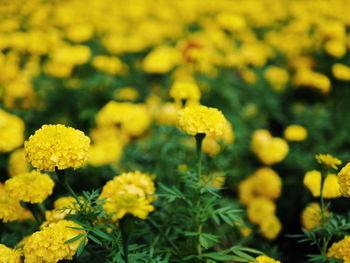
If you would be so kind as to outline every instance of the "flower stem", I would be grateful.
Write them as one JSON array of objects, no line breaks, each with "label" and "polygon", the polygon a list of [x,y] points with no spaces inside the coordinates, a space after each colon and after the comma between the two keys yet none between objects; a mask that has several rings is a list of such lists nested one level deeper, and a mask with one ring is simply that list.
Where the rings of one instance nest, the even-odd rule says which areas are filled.
[{"label": "flower stem", "polygon": [[59,181],[63,186],[76,200],[79,205],[80,205],[80,201],[78,196],[70,186],[68,182],[67,177],[65,170],[58,170],[56,166],[56,168],[55,171]]},{"label": "flower stem", "polygon": [[320,192],[320,199],[321,217],[321,225],[324,226],[325,222],[325,206],[323,190],[324,186],[325,180],[328,174],[328,169],[327,169],[323,167],[321,171],[321,175]]},{"label": "flower stem", "polygon": [[197,133],[195,136],[196,141],[197,157],[198,181],[201,177],[202,169],[202,145],[203,139],[204,139],[206,134],[204,133]]},{"label": "flower stem", "polygon": [[38,204],[34,204],[27,202],[25,202],[21,201],[21,203],[22,207],[27,208],[29,210],[30,210],[33,215],[35,220],[39,225],[44,221],[45,217],[45,212],[41,210]]},{"label": "flower stem", "polygon": [[129,252],[128,248],[129,244],[129,234],[132,232],[133,228],[134,218],[132,215],[126,214],[123,218],[119,220],[119,225],[121,233],[122,238],[123,250],[124,262],[127,263],[129,262],[129,258],[128,256]]}]

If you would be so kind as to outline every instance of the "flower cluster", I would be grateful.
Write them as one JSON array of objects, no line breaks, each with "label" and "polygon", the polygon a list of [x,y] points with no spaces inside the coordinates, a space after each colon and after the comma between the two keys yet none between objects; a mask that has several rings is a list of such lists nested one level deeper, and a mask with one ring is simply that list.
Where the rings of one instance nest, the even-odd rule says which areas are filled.
[{"label": "flower cluster", "polygon": [[40,170],[53,171],[56,169],[78,168],[82,167],[88,158],[88,151],[90,144],[90,139],[82,132],[73,128],[58,124],[59,125],[44,125],[32,135],[29,138],[25,143],[25,149],[27,161],[34,167]]}]

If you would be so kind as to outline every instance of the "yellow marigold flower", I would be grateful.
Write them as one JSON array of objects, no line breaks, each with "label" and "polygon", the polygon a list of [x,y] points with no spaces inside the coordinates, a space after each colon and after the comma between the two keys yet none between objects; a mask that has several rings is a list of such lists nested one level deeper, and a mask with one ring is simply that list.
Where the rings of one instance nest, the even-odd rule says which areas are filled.
[{"label": "yellow marigold flower", "polygon": [[350,236],[345,236],[344,239],[341,240],[337,242],[334,242],[330,248],[329,248],[327,253],[327,257],[342,259],[344,262],[345,263],[349,263],[350,261]]},{"label": "yellow marigold flower", "polygon": [[139,97],[139,93],[135,88],[129,87],[123,87],[123,88],[116,90],[114,94],[114,98],[118,100],[123,100],[134,101],[138,99]]},{"label": "yellow marigold flower", "polygon": [[131,136],[139,136],[143,134],[149,127],[151,123],[151,116],[146,105],[142,104],[137,104],[125,102],[121,103],[113,101],[110,101],[100,110],[96,116],[96,121],[99,126],[110,125],[116,125],[120,126],[121,130],[125,132]]},{"label": "yellow marigold flower", "polygon": [[320,73],[316,72],[313,71],[307,68],[302,68],[297,71],[297,72],[294,78],[294,81],[295,85],[300,86],[304,86],[317,89],[322,93],[326,94],[330,92],[331,87],[331,83],[328,77]]},{"label": "yellow marigold flower", "polygon": [[274,215],[271,215],[263,220],[260,225],[260,230],[264,237],[270,240],[272,240],[276,238],[279,234],[282,228],[280,220]]},{"label": "yellow marigold flower", "polygon": [[9,166],[8,171],[11,177],[19,174],[28,172],[29,170],[29,166],[27,162],[25,157],[25,153],[24,148],[20,148],[22,149],[18,149],[10,154],[9,159]]},{"label": "yellow marigold flower", "polygon": [[93,35],[93,26],[89,24],[78,23],[80,24],[75,24],[71,25],[67,28],[65,33],[66,33],[67,38],[72,41],[75,42],[79,43],[80,42],[84,42],[90,39]]},{"label": "yellow marigold flower", "polygon": [[9,192],[10,197],[18,201],[21,201],[33,203],[40,203],[44,201],[48,196],[52,194],[53,188],[55,184],[53,180],[46,174],[41,173],[36,171],[20,174],[12,178],[8,179],[5,183],[5,189]]},{"label": "yellow marigold flower", "polygon": [[284,136],[287,140],[292,141],[302,141],[306,139],[307,137],[307,131],[303,126],[297,125],[289,125],[284,131]]},{"label": "yellow marigold flower", "polygon": [[265,219],[269,217],[274,215],[276,208],[276,206],[273,201],[270,200],[265,198],[256,198],[249,203],[247,210],[247,215],[249,220],[254,224],[260,225]]},{"label": "yellow marigold flower", "polygon": [[337,63],[332,66],[332,73],[335,78],[341,80],[346,81],[350,81],[350,67],[346,65],[338,63]]},{"label": "yellow marigold flower", "polygon": [[25,148],[27,161],[34,167],[40,170],[55,171],[55,167],[60,170],[69,168],[71,167],[76,169],[82,167],[88,158],[88,150],[90,145],[90,141],[89,137],[85,136],[83,132],[79,130],[59,124],[57,125],[44,125],[32,135],[29,138],[25,143]]},{"label": "yellow marigold flower", "polygon": [[100,166],[108,164],[117,163],[118,163],[120,158],[122,154],[123,146],[121,142],[117,139],[109,139],[102,141],[91,145],[91,146],[89,150],[89,156],[88,163],[93,166]]},{"label": "yellow marigold flower", "polygon": [[217,15],[216,18],[217,23],[223,28],[229,31],[233,32],[237,32],[242,30],[245,29],[246,25],[246,23],[243,17],[239,15],[229,12],[222,12]]},{"label": "yellow marigold flower", "polygon": [[81,226],[71,221],[63,220],[58,222],[43,228],[43,229],[32,234],[24,245],[23,250],[25,259],[24,263],[36,263],[40,262],[51,263],[56,263],[61,260],[72,260],[73,257],[77,250],[81,240],[80,239],[70,243],[65,244],[66,241],[80,234],[85,234],[85,231],[73,229],[69,227],[81,227]]},{"label": "yellow marigold flower", "polygon": [[347,50],[345,41],[339,40],[330,40],[325,43],[325,49],[328,54],[336,58],[341,58],[345,55]]},{"label": "yellow marigold flower", "polygon": [[[280,261],[276,260],[273,259],[267,256],[263,255],[262,256],[258,256],[256,259],[257,262],[260,263],[281,263]],[[252,263],[257,263],[255,262],[249,262]]]},{"label": "yellow marigold flower", "polygon": [[202,143],[202,151],[209,156],[214,157],[212,156],[216,156],[221,150],[221,146],[220,145],[214,138],[206,136],[203,140]]},{"label": "yellow marigold flower", "polygon": [[235,139],[235,136],[232,125],[229,121],[226,121],[226,126],[223,134],[221,138],[218,139],[220,139],[226,144],[230,144],[234,143]]},{"label": "yellow marigold flower", "polygon": [[[302,223],[303,227],[309,231],[311,231],[314,227],[322,225],[321,224],[321,219],[322,221],[321,213],[321,209],[319,204],[315,202],[314,202],[312,203],[311,203],[302,211],[301,218]],[[326,211],[326,215],[328,215],[328,211]]]},{"label": "yellow marigold flower", "polygon": [[168,72],[181,63],[181,55],[180,51],[175,48],[167,46],[158,46],[149,53],[144,59],[142,63],[142,67],[144,71],[148,73],[159,74],[163,74]]},{"label": "yellow marigold flower", "polygon": [[95,56],[93,59],[92,63],[95,68],[103,72],[113,75],[124,73],[123,72],[125,68],[125,65],[123,65],[122,61],[117,57],[99,56]]},{"label": "yellow marigold flower", "polygon": [[287,143],[284,139],[276,137],[272,137],[268,130],[258,130],[253,133],[252,139],[252,150],[263,163],[269,165],[274,164],[280,162],[285,158],[289,151],[289,147]]},{"label": "yellow marigold flower", "polygon": [[105,186],[103,187],[100,199],[106,198],[106,202],[103,207],[106,212],[111,213],[115,213],[112,218],[115,220],[121,219],[125,214],[129,213],[144,220],[154,208],[150,203],[155,200],[155,196],[153,194],[155,191],[155,186],[149,175],[137,171],[133,172],[124,173],[107,182]]},{"label": "yellow marigold flower", "polygon": [[266,79],[272,86],[276,91],[282,91],[286,88],[285,87],[289,80],[289,75],[287,70],[286,69],[274,66],[269,66],[264,73],[264,75]]},{"label": "yellow marigold flower", "polygon": [[195,83],[187,81],[188,82],[182,81],[175,81],[170,90],[170,95],[175,101],[179,106],[188,106],[194,103],[198,103],[199,100],[201,95],[200,89],[198,87]]},{"label": "yellow marigold flower", "polygon": [[21,263],[21,251],[16,249],[13,249],[9,248],[2,244],[0,244],[0,262],[3,263]]},{"label": "yellow marigold flower", "polygon": [[[304,185],[309,189],[314,197],[319,197],[320,195],[321,174],[318,170],[313,170],[306,173],[303,180]],[[334,174],[328,174],[325,180],[323,188],[323,194],[324,198],[336,198],[341,196],[339,182],[338,184],[337,176]]]},{"label": "yellow marigold flower", "polygon": [[224,132],[226,124],[226,120],[222,112],[215,108],[211,108],[201,105],[196,106],[190,106],[185,108],[179,113],[178,122],[178,126],[185,132],[189,134],[194,136],[199,133],[217,137],[222,136]]},{"label": "yellow marigold flower", "polygon": [[338,165],[341,165],[342,163],[342,161],[336,158],[329,154],[317,154],[315,157],[318,163],[328,168],[332,168],[336,170],[338,169]]},{"label": "yellow marigold flower", "polygon": [[115,125],[111,124],[109,125],[104,125],[98,126],[91,130],[90,134],[89,135],[91,139],[94,143],[97,143],[102,142],[108,140],[119,139],[122,144],[124,145],[128,143],[130,139],[128,134],[127,134],[123,131],[122,131]]},{"label": "yellow marigold flower", "polygon": [[21,219],[22,218],[24,213],[25,213],[24,209],[17,200],[14,199],[9,196],[8,192],[4,189],[0,189],[0,220],[1,218],[3,222],[9,222]]},{"label": "yellow marigold flower", "polygon": [[23,144],[24,138],[24,130],[25,126],[23,121],[18,117],[12,114],[6,112],[0,109],[0,153],[3,152],[9,152],[15,149]]},{"label": "yellow marigold flower", "polygon": [[350,161],[349,163],[348,163],[341,169],[337,176],[340,188],[341,195],[345,197],[350,197]]}]

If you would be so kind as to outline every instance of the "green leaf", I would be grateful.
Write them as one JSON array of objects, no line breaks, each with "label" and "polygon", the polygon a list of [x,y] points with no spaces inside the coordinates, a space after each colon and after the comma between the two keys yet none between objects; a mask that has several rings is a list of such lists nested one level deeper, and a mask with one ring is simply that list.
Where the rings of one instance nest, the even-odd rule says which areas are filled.
[{"label": "green leaf", "polygon": [[82,253],[84,249],[86,241],[86,238],[87,240],[86,235],[81,241],[79,245],[77,250],[76,257],[79,257]]},{"label": "green leaf", "polygon": [[80,234],[64,242],[64,244],[67,244],[75,241],[80,239],[82,237],[86,235],[87,234]]},{"label": "green leaf", "polygon": [[92,232],[96,235],[102,238],[111,242],[113,241],[113,238],[104,232],[96,228],[92,228],[91,230],[90,228],[91,232]]}]

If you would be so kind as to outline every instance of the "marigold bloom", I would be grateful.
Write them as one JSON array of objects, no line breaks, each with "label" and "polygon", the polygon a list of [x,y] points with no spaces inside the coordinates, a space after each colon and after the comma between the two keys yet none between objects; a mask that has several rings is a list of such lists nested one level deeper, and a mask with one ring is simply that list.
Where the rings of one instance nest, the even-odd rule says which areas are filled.
[{"label": "marigold bloom", "polygon": [[[258,256],[256,259],[258,263],[281,263],[280,261],[276,260],[273,259],[267,256],[263,255],[262,256]],[[255,262],[251,262],[249,263],[253,263]]]},{"label": "marigold bloom", "polygon": [[[318,170],[313,170],[306,173],[303,180],[304,185],[309,189],[314,197],[319,197],[320,195],[321,174]],[[339,182],[338,184],[337,178],[335,174],[328,174],[325,180],[323,188],[323,194],[324,198],[336,198],[341,196]]]},{"label": "marigold bloom", "polygon": [[344,262],[345,263],[349,263],[350,261],[350,236],[345,236],[344,239],[341,240],[337,242],[334,242],[330,248],[329,248],[327,253],[327,257],[342,259]]},{"label": "marigold bloom", "polygon": [[106,73],[113,75],[122,74],[125,67],[122,62],[118,57],[99,56],[95,56],[92,62],[94,67],[99,70]]},{"label": "marigold bloom", "polygon": [[215,108],[211,108],[201,105],[196,106],[190,106],[185,108],[179,113],[178,122],[178,126],[185,132],[189,134],[194,136],[199,133],[205,134],[211,136],[218,137],[223,135],[226,125],[226,120],[222,112]]},{"label": "marigold bloom", "polygon": [[342,164],[341,160],[338,159],[329,154],[319,154],[315,156],[315,157],[318,163],[322,165],[327,167],[328,168],[332,168],[336,170],[338,169],[338,165],[340,165]]},{"label": "marigold bloom", "polygon": [[8,171],[11,177],[19,174],[28,172],[29,170],[29,166],[27,162],[25,157],[25,153],[24,148],[20,148],[10,154],[9,159],[9,166]]},{"label": "marigold bloom", "polygon": [[269,165],[274,164],[280,162],[284,160],[289,151],[289,147],[287,143],[284,139],[276,137],[272,137],[268,130],[258,130],[253,133],[252,139],[252,150],[263,163]]},{"label": "marigold bloom", "polygon": [[277,216],[273,215],[264,219],[260,224],[260,230],[264,237],[270,240],[272,240],[276,238],[280,232],[282,227],[281,224],[281,223]]},{"label": "marigold bloom", "polygon": [[[191,82],[180,81],[176,81],[172,86],[170,90],[170,95],[175,101],[179,106],[185,106],[186,105],[188,106],[194,103],[198,103],[201,95],[201,93],[198,87],[195,83]],[[183,101],[187,102],[183,105],[182,104]]]},{"label": "marigold bloom", "polygon": [[18,201],[21,201],[33,203],[39,203],[44,201],[48,196],[52,194],[53,188],[55,184],[53,180],[51,179],[49,175],[41,173],[36,171],[20,174],[12,178],[8,179],[5,183],[5,187],[8,192],[10,197]]},{"label": "marigold bloom", "polygon": [[0,262],[3,263],[21,263],[21,251],[16,249],[13,249],[9,248],[2,244],[0,244]]},{"label": "marigold bloom", "polygon": [[346,81],[350,81],[350,67],[346,65],[337,63],[332,66],[332,73],[335,78],[341,80]]},{"label": "marigold bloom", "polygon": [[0,153],[3,152],[9,152],[13,150],[22,145],[22,144],[24,140],[24,130],[25,126],[23,121],[18,117],[12,114],[6,112],[0,109]]},{"label": "marigold bloom", "polygon": [[25,209],[22,207],[18,201],[10,197],[8,193],[5,189],[0,189],[0,220],[1,218],[3,222],[9,222],[21,219],[25,213]]},{"label": "marigold bloom", "polygon": [[276,91],[282,91],[284,90],[286,85],[289,80],[289,75],[287,70],[286,69],[274,66],[269,66],[264,73],[264,75],[266,79],[272,86]]},{"label": "marigold bloom", "polygon": [[83,132],[73,128],[59,124],[57,125],[44,125],[32,135],[29,138],[25,143],[25,148],[27,161],[34,167],[40,170],[55,171],[55,167],[60,170],[70,168],[78,168],[82,167],[88,158],[88,150],[90,145],[90,141],[89,137],[85,136]]},{"label": "marigold bloom", "polygon": [[100,197],[100,199],[106,198],[106,202],[102,208],[109,213],[115,213],[112,218],[115,220],[121,219],[125,214],[129,213],[142,219],[146,218],[149,212],[153,211],[154,207],[150,204],[155,200],[154,191],[155,193],[155,186],[149,175],[137,171],[135,172],[128,172],[115,177],[106,183],[102,190]]},{"label": "marigold bloom", "polygon": [[274,215],[276,208],[276,206],[273,201],[270,200],[265,198],[256,198],[249,203],[247,210],[247,214],[248,218],[253,224],[257,224],[259,225],[267,218]]},{"label": "marigold bloom", "polygon": [[151,123],[151,116],[146,105],[142,104],[138,104],[125,102],[121,103],[120,102],[110,101],[100,110],[96,116],[96,121],[99,126],[111,125],[115,125],[120,126],[120,129],[130,136],[139,136],[143,134],[149,127]]},{"label": "marigold bloom", "polygon": [[303,126],[297,125],[289,125],[284,131],[284,136],[287,140],[292,141],[302,141],[306,139],[307,137],[307,131]]},{"label": "marigold bloom", "polygon": [[100,166],[114,163],[118,163],[120,158],[122,154],[123,145],[122,144],[118,139],[109,139],[91,145],[90,149],[89,150],[89,156],[88,163],[93,166]]},{"label": "marigold bloom", "polygon": [[337,176],[340,188],[341,195],[345,197],[350,197],[350,161],[349,163],[348,163],[341,169]]},{"label": "marigold bloom", "polygon": [[[321,209],[319,204],[315,202],[314,202],[312,203],[311,203],[302,211],[301,218],[302,223],[303,227],[309,231],[311,231],[314,227],[322,225],[321,224],[321,219],[322,221],[321,213]],[[328,214],[328,212],[325,213]]]},{"label": "marigold bloom", "polygon": [[65,244],[66,241],[80,234],[85,234],[85,231],[73,229],[69,227],[81,227],[81,226],[71,221],[63,220],[56,223],[54,223],[46,227],[41,230],[36,232],[29,237],[25,243],[23,248],[25,260],[24,263],[36,263],[40,262],[51,263],[56,263],[59,261],[64,259],[71,260],[76,252],[80,243],[80,239],[70,243]]},{"label": "marigold bloom", "polygon": [[243,204],[248,205],[253,200],[258,197],[263,197],[272,200],[276,199],[280,196],[282,184],[282,181],[279,176],[275,171],[268,167],[262,167],[255,171],[254,174],[242,181],[239,185],[239,199]]}]

